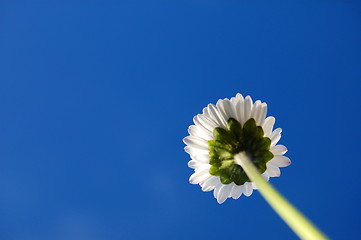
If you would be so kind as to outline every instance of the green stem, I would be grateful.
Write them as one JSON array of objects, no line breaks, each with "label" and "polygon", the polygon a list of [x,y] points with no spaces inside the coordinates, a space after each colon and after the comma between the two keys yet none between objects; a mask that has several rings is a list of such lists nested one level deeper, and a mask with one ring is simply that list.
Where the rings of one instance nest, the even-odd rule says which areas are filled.
[{"label": "green stem", "polygon": [[254,165],[244,151],[234,156],[235,162],[242,167],[251,181],[255,182],[260,192],[265,199],[270,205],[289,226],[301,239],[312,240],[324,240],[329,239],[319,230],[300,212],[287,200],[269,183],[263,179],[257,168]]}]

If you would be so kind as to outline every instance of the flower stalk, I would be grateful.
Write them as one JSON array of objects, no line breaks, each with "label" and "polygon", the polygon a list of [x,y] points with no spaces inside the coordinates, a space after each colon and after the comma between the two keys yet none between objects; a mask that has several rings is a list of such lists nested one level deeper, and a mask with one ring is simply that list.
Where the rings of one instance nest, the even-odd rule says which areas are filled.
[{"label": "flower stalk", "polygon": [[328,238],[300,212],[286,199],[269,183],[265,181],[259,172],[245,152],[241,152],[234,156],[235,163],[241,166],[251,181],[253,181],[257,186],[261,194],[270,205],[276,212],[289,226],[301,239],[310,240],[327,240]]}]

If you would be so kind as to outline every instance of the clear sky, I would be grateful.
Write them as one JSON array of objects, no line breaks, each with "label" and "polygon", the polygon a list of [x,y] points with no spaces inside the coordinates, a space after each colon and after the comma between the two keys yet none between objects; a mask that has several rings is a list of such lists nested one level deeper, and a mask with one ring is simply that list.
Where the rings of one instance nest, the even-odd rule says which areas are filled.
[{"label": "clear sky", "polygon": [[284,129],[280,143],[288,146],[292,166],[282,169],[281,177],[270,180],[281,192],[333,239],[359,239],[361,232],[360,126],[361,54],[361,2],[355,1],[188,1],[0,1],[0,240],[68,240],[206,239],[297,239],[293,233],[272,210],[258,193],[219,205],[210,193],[203,193],[199,186],[187,183],[192,171],[187,165],[189,158],[182,141],[193,118],[209,103],[214,103],[220,98],[230,98],[238,92],[269,103],[269,114],[276,117],[276,126]]}]

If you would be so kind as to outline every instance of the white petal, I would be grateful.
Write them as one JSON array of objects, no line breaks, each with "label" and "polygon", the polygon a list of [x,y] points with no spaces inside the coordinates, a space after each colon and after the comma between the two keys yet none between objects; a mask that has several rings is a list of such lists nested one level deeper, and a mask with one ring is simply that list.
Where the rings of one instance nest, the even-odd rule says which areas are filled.
[{"label": "white petal", "polygon": [[191,136],[195,136],[203,139],[207,141],[210,140],[214,139],[213,138],[208,132],[208,131],[206,132],[201,128],[197,126],[193,125],[192,125],[188,128],[188,132]]},{"label": "white petal", "polygon": [[232,185],[230,184],[226,184],[228,185],[224,185],[220,191],[218,195],[217,201],[220,205],[221,204],[228,198],[230,194],[232,189]]},{"label": "white petal", "polygon": [[194,159],[200,162],[207,163],[209,163],[209,154],[204,154],[200,155],[194,156]]},{"label": "white petal", "polygon": [[287,148],[283,145],[277,145],[273,146],[270,150],[274,155],[282,155],[286,153],[287,152]]},{"label": "white petal", "polygon": [[184,149],[186,152],[192,156],[202,155],[209,154],[209,151],[207,150],[203,150],[195,148],[188,146],[187,145]]},{"label": "white petal", "polygon": [[[216,118],[213,117],[212,113],[209,108],[208,106],[203,109],[203,114],[200,114],[201,117],[203,117],[203,120],[206,121],[211,124],[215,126],[219,126],[219,124]],[[209,105],[211,105],[210,103]]]},{"label": "white petal", "polygon": [[226,99],[222,102],[221,107],[222,105],[222,110],[223,110],[226,116],[228,116],[228,117],[227,121],[230,118],[236,118],[235,110],[233,104],[229,101],[231,100]]},{"label": "white petal", "polygon": [[242,94],[238,93],[236,95],[236,99],[242,101],[244,100],[244,98]]},{"label": "white petal", "polygon": [[210,177],[212,176],[209,173],[209,169],[203,169],[198,171],[197,171],[190,176],[189,181],[192,184],[198,184],[204,181]]},{"label": "white petal", "polygon": [[280,175],[280,169],[277,167],[271,164],[267,163],[267,168],[265,174],[266,172],[268,176],[273,177],[279,177]]},{"label": "white petal", "polygon": [[281,137],[281,135],[282,129],[280,128],[276,128],[278,129],[275,129],[272,133],[269,138],[271,139],[271,144],[270,146],[271,148],[277,144]]},{"label": "white petal", "polygon": [[231,104],[236,105],[236,103],[239,101],[235,98],[237,97],[232,97],[230,100]]},{"label": "white petal", "polygon": [[192,136],[198,136],[198,133],[199,131],[195,125],[192,125],[188,127],[188,133]]},{"label": "white petal", "polygon": [[237,93],[236,96],[231,98],[230,101],[233,103],[231,104],[237,105],[235,104],[239,101],[244,101],[244,99],[242,95],[243,94]]},{"label": "white petal", "polygon": [[269,161],[269,164],[273,165],[277,167],[285,167],[290,165],[291,163],[290,159],[288,157],[284,156],[274,156],[274,158]]},{"label": "white petal", "polygon": [[202,114],[198,114],[197,117],[199,122],[205,127],[212,132],[213,132],[214,128],[218,127],[216,123],[211,119],[210,119],[204,115]]},{"label": "white petal", "polygon": [[207,117],[207,118],[211,118],[212,119],[209,113],[208,108],[209,107],[205,107],[204,109],[203,107],[202,113],[204,114],[201,114]]},{"label": "white petal", "polygon": [[198,163],[198,161],[192,160],[188,162],[188,166],[191,168],[193,168],[193,169],[197,167]]},{"label": "white petal", "polygon": [[193,120],[193,121],[197,127],[198,127],[206,134],[211,137],[213,136],[213,129],[208,129],[206,126],[202,125],[202,124],[199,120],[198,115],[194,117]]},{"label": "white petal", "polygon": [[245,98],[244,105],[244,117],[245,121],[246,121],[250,119],[250,115],[252,110],[252,104],[253,106],[252,100],[250,96],[248,96]]},{"label": "white petal", "polygon": [[258,100],[253,104],[251,115],[250,113],[250,118],[254,118],[256,122],[257,123],[258,123],[257,121],[259,117],[259,115],[261,108],[261,102],[262,101]]},{"label": "white petal", "polygon": [[253,193],[253,187],[251,182],[247,182],[243,185],[244,187],[244,195],[248,197]]},{"label": "white petal", "polygon": [[224,110],[223,107],[223,101],[225,101],[221,99],[217,101],[216,106],[218,110],[218,111],[221,115],[224,120],[225,118],[226,123],[228,121],[230,117],[227,114]]},{"label": "white petal", "polygon": [[241,186],[234,184],[233,188],[232,189],[231,194],[230,194],[233,199],[237,199],[242,195],[243,191],[243,185]]},{"label": "white petal", "polygon": [[259,115],[257,119],[256,120],[258,126],[263,126],[263,122],[264,123],[267,112],[267,105],[266,103],[262,103],[260,107]]},{"label": "white petal", "polygon": [[263,127],[264,135],[265,137],[269,137],[271,133],[275,122],[275,118],[271,116],[269,117],[267,117],[264,122]]},{"label": "white petal", "polygon": [[206,163],[204,163],[197,161],[193,159],[194,160],[189,161],[188,164],[189,167],[195,169],[199,170],[202,169],[210,168],[210,164]]},{"label": "white petal", "polygon": [[218,195],[220,190],[223,185],[221,182],[219,182],[215,185],[214,189],[213,194],[216,199],[217,199]]},{"label": "white petal", "polygon": [[242,100],[238,102],[237,103],[235,107],[235,110],[237,117],[236,119],[241,123],[242,126],[245,122],[244,111],[244,100]]},{"label": "white petal", "polygon": [[198,115],[202,115],[205,116],[209,118],[211,116],[209,116],[207,107],[205,107],[204,109],[203,107],[202,113]]},{"label": "white petal", "polygon": [[188,136],[183,139],[183,142],[187,145],[195,148],[208,150],[208,142],[201,138],[200,138],[193,136]]},{"label": "white petal", "polygon": [[225,129],[226,127],[227,122],[226,121],[222,115],[219,111],[217,107],[212,104],[209,104],[208,107],[208,112],[210,115],[219,126]]},{"label": "white petal", "polygon": [[206,192],[213,190],[217,184],[221,184],[220,183],[219,177],[212,176],[209,178],[201,184],[202,189],[205,193]]}]

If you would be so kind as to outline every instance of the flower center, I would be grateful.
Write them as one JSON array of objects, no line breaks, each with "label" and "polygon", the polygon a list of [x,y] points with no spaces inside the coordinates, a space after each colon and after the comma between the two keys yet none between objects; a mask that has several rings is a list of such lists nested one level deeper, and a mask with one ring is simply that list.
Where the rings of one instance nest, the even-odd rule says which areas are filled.
[{"label": "flower center", "polygon": [[242,185],[246,182],[250,182],[250,180],[242,168],[234,162],[234,156],[239,153],[244,151],[250,158],[253,163],[258,169],[260,173],[264,173],[266,169],[266,163],[273,158],[273,154],[269,151],[270,147],[271,141],[268,137],[264,137],[264,132],[261,126],[257,126],[253,118],[249,119],[243,126],[234,118],[230,118],[227,123],[227,130],[219,127],[215,128],[213,132],[214,140],[208,141],[208,148],[210,155],[210,162],[211,166],[209,173],[214,176],[220,176],[220,179],[223,184],[229,184],[233,182],[238,185]]}]

